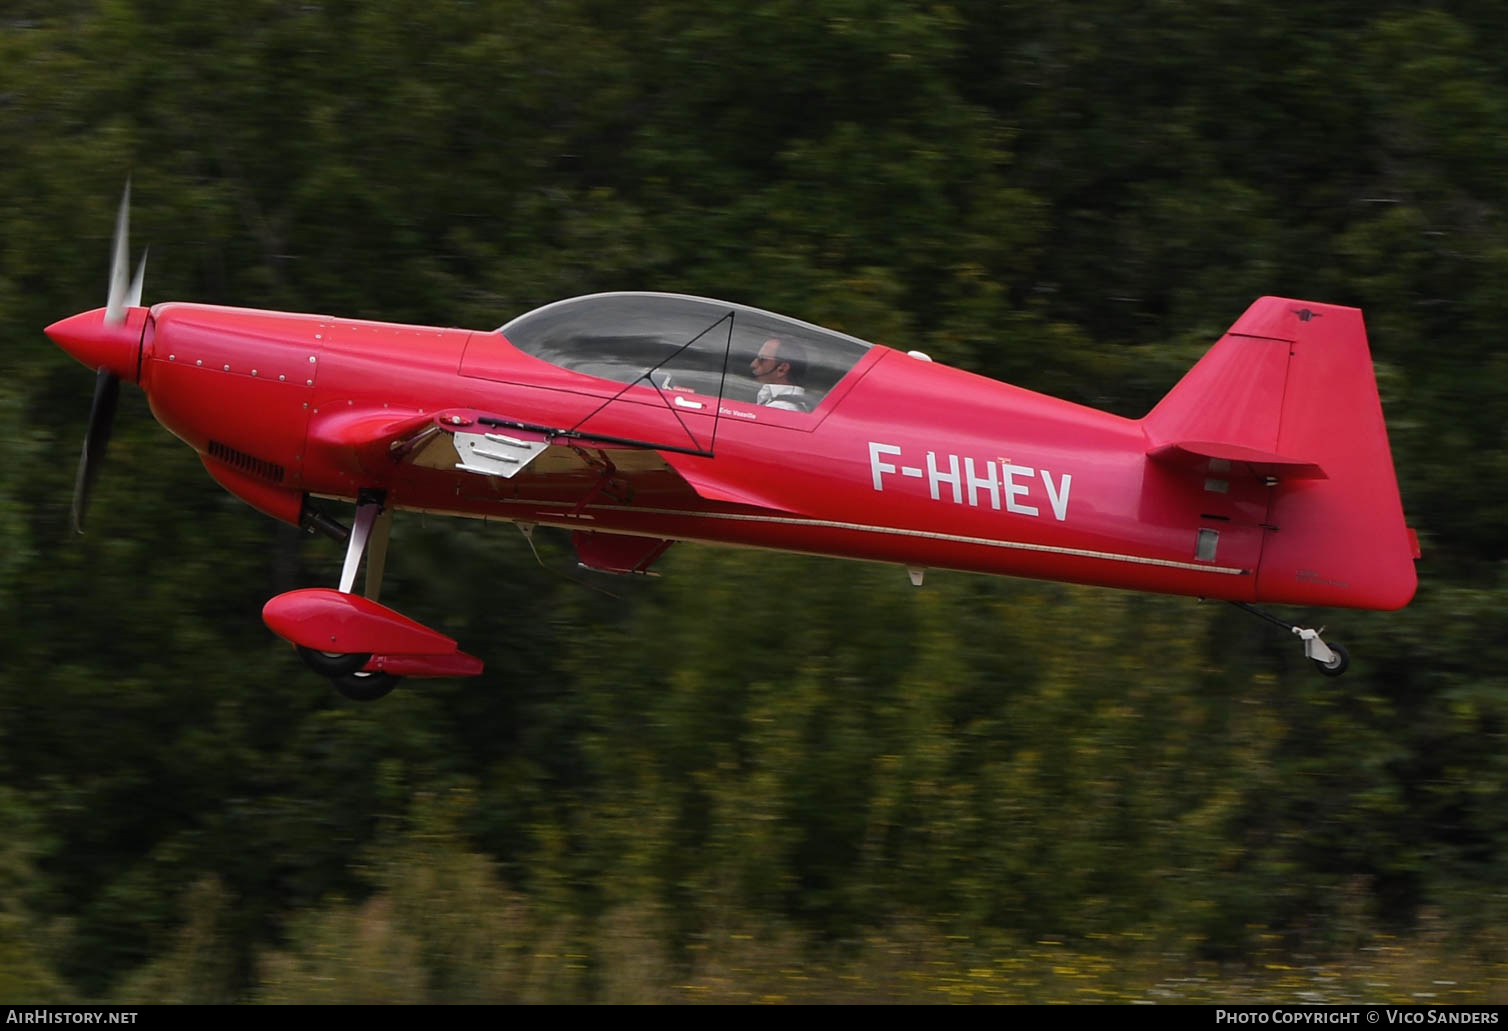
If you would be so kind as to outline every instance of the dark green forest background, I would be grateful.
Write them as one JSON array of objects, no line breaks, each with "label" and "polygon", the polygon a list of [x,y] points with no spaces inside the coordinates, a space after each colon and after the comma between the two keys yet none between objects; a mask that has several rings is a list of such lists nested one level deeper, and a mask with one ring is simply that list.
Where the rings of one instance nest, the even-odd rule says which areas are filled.
[{"label": "dark green forest background", "polygon": [[[1508,775],[1504,559],[1508,556],[1508,22],[1499,3],[865,0],[472,2],[316,0],[5,0],[0,28],[0,1000],[1270,999],[1496,998],[1508,983]],[[384,600],[454,636],[489,664],[478,680],[411,682],[375,705],[341,700],[260,623],[273,592],[336,581],[340,550],[269,521],[219,489],[128,386],[85,538],[72,536],[67,513],[93,378],[41,335],[50,321],[104,303],[113,212],[130,173],[135,244],[152,246],[144,296],[487,328],[556,298],[605,289],[678,290],[747,302],[1125,415],[1140,416],[1258,295],[1284,294],[1365,309],[1406,510],[1424,545],[1419,596],[1402,613],[1302,612],[1352,650],[1350,674],[1318,678],[1291,638],[1226,606],[937,572],[917,591],[897,568],[677,545],[656,580],[606,583],[616,598],[567,582],[568,542],[541,534],[542,567],[509,528],[398,516]]]}]

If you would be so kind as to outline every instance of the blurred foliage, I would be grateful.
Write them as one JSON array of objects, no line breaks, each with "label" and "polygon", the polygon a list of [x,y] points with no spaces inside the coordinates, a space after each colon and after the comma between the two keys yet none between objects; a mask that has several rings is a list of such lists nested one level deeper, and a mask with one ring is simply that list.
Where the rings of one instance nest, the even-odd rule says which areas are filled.
[{"label": "blurred foliage", "polygon": [[[0,999],[427,1001],[1221,998],[1211,978],[1244,998],[1367,997],[1367,981],[1422,987],[1455,961],[1490,998],[1508,924],[1503,598],[1508,596],[1508,369],[1503,351],[1508,84],[1501,12],[1480,3],[921,3],[765,0],[725,10],[685,0],[443,3],[255,0],[213,8],[172,0],[18,0],[0,16],[0,425],[0,633]],[[1365,308],[1406,507],[1426,546],[1419,599],[1403,613],[1329,616],[1357,660],[1343,681],[1316,679],[1291,643],[1237,613],[1180,600],[934,573],[918,592],[894,569],[676,546],[656,581],[612,585],[613,599],[553,576],[506,527],[399,517],[386,595],[488,658],[477,682],[414,682],[375,706],[335,698],[261,627],[259,608],[271,593],[336,577],[335,549],[276,527],[218,489],[128,389],[85,539],[67,531],[74,458],[89,405],[89,376],[39,334],[55,318],[102,303],[113,208],[130,172],[134,239],[153,243],[146,295],[486,328],[568,294],[623,287],[702,293],[752,303],[1130,416],[1143,414],[1256,295],[1277,292]],[[566,542],[539,535],[546,566],[570,565]]]}]

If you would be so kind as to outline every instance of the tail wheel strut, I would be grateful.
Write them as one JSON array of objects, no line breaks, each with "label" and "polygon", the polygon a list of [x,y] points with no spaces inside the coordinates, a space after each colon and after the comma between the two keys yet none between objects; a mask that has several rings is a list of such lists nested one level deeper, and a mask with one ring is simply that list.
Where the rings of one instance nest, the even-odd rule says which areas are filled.
[{"label": "tail wheel strut", "polygon": [[1324,627],[1317,629],[1299,626],[1285,621],[1255,606],[1241,602],[1231,602],[1234,606],[1273,624],[1288,630],[1302,640],[1306,657],[1314,662],[1319,672],[1324,676],[1337,677],[1346,672],[1349,667],[1350,657],[1348,651],[1340,644],[1328,644],[1321,639]]}]

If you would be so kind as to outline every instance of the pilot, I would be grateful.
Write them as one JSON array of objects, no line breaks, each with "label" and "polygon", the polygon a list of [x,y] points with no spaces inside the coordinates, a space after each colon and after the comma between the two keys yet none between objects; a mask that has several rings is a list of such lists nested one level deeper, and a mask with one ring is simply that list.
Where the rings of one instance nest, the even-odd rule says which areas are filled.
[{"label": "pilot", "polygon": [[751,376],[761,384],[756,399],[757,404],[771,408],[806,412],[811,410],[811,403],[802,384],[807,366],[805,350],[798,342],[773,337],[764,341],[750,365]]}]

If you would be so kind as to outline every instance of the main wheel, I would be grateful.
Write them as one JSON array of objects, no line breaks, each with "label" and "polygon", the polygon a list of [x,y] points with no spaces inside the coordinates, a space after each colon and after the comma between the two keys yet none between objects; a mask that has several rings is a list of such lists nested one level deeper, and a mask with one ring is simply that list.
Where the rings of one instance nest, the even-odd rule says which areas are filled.
[{"label": "main wheel", "polygon": [[314,672],[327,677],[341,677],[357,673],[371,660],[371,653],[334,653],[317,651],[300,645],[295,647],[300,657]]},{"label": "main wheel", "polygon": [[339,693],[349,699],[357,701],[372,701],[382,698],[392,691],[402,677],[382,672],[354,672],[347,675],[332,677],[332,684]]},{"label": "main wheel", "polygon": [[1327,646],[1335,656],[1333,661],[1329,663],[1322,662],[1318,659],[1312,660],[1323,675],[1330,677],[1337,677],[1346,672],[1349,666],[1349,653],[1341,644],[1327,644]]}]

